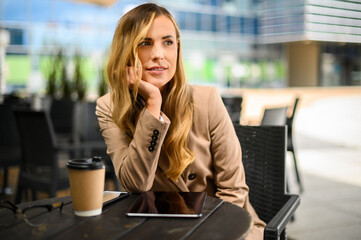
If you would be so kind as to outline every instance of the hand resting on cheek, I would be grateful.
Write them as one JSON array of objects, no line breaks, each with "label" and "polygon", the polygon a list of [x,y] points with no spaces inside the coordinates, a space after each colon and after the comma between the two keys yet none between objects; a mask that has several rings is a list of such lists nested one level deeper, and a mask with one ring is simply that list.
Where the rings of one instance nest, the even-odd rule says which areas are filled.
[{"label": "hand resting on cheek", "polygon": [[[157,118],[159,118],[160,114],[161,107],[162,101],[162,96],[160,91],[159,88],[141,79],[139,82],[138,89],[139,94],[142,96],[145,101],[145,103],[146,107],[151,114]],[[126,67],[126,76],[129,88],[132,90],[136,82],[136,71],[134,67]]]}]

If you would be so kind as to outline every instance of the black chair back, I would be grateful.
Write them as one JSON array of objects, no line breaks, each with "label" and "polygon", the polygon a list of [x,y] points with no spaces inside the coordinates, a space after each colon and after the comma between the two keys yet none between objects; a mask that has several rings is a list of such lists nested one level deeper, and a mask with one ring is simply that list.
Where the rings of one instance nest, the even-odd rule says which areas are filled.
[{"label": "black chair back", "polygon": [[[25,189],[30,189],[32,193],[32,200],[37,200],[37,191],[48,193],[49,197],[52,198],[56,196],[56,191],[62,189],[69,189],[69,183],[67,173],[67,169],[59,165],[59,146],[57,146],[54,132],[50,118],[47,112],[41,111],[14,111],[17,124],[19,130],[22,153],[22,157],[21,161],[15,200],[16,203],[20,203],[23,199],[22,194]],[[74,146],[64,147],[64,151],[66,152]]]},{"label": "black chair back", "polygon": [[267,223],[265,230],[265,239],[278,239],[281,235],[281,239],[286,239],[285,231],[286,225],[291,219],[300,201],[299,196],[295,195],[289,195],[285,194],[285,169],[286,143],[287,131],[286,126],[247,126],[235,125],[235,130],[242,149],[242,159],[245,171],[246,178],[246,182],[249,187],[249,197],[252,205],[260,218]]},{"label": "black chair back", "polygon": [[268,108],[264,109],[264,113],[262,118],[261,125],[266,126],[281,126],[286,125],[287,113],[287,107],[280,107],[278,108]]},{"label": "black chair back", "polygon": [[292,115],[289,117],[287,117],[287,119],[286,123],[288,128],[287,135],[287,151],[289,151],[292,153],[294,164],[294,170],[296,175],[296,179],[299,187],[299,192],[302,193],[304,189],[303,188],[303,184],[301,179],[300,172],[298,168],[298,165],[295,151],[293,135],[293,128],[294,120],[297,108],[300,99],[299,97],[295,97],[297,98],[295,99],[292,111]]},{"label": "black chair back", "polygon": [[24,161],[21,167],[25,167],[31,171],[33,171],[40,166],[47,166],[52,167],[53,164],[55,139],[53,131],[50,120],[46,112],[40,111],[41,112],[29,111],[14,111],[17,122],[20,134],[22,148],[23,158]]},{"label": "black chair back", "polygon": [[300,98],[298,97],[296,97],[294,103],[293,107],[292,114],[289,119],[294,119],[295,114],[297,109]]},{"label": "black chair back", "polygon": [[232,121],[235,124],[239,124],[241,115],[243,98],[240,96],[222,96],[222,100]]},{"label": "black chair back", "polygon": [[252,204],[261,219],[267,222],[271,220],[282,204],[283,196],[285,193],[285,167],[286,145],[286,126],[264,126],[260,127],[256,126],[236,126],[236,132],[242,148],[242,159],[246,175],[246,182],[250,189],[249,196]]},{"label": "black chair back", "polygon": [[87,157],[99,156],[103,158],[106,166],[106,180],[110,179],[114,182],[116,190],[120,190],[120,184],[115,174],[114,167],[109,156],[106,151],[107,147],[104,139],[100,131],[99,122],[95,113],[96,107],[96,102],[82,102],[77,104],[75,127],[76,131],[77,141],[90,146],[90,152],[86,153]]},{"label": "black chair back", "polygon": [[291,116],[286,118],[286,123],[288,127],[288,135],[287,133],[288,139],[288,147],[287,147],[289,151],[292,151],[291,148],[293,149],[293,143],[292,139],[293,131],[293,125],[294,119],[296,112],[299,101],[299,100],[298,96],[295,100],[292,111],[292,115]]},{"label": "black chair back", "polygon": [[70,99],[52,99],[50,106],[50,118],[52,122],[55,133],[61,137],[64,137],[68,139],[68,140],[72,140],[73,136],[74,120],[75,105],[75,101],[74,101]]},{"label": "black chair back", "polygon": [[10,105],[14,108],[12,109],[18,109],[25,110],[30,109],[31,105],[29,99],[19,98],[21,97],[14,95],[16,94],[5,94],[4,97],[4,104],[6,105]]},{"label": "black chair back", "polygon": [[14,115],[12,110],[13,106],[6,104],[1,104],[0,107],[0,168],[4,168],[3,181],[2,192],[5,193],[9,190],[11,193],[11,189],[8,186],[8,167],[20,165],[21,154],[20,143],[18,131],[16,124]]},{"label": "black chair back", "polygon": [[99,123],[97,117],[95,113],[96,107],[96,102],[83,102],[78,104],[79,107],[77,112],[76,121],[76,130],[80,141],[100,141],[104,142],[104,140],[100,131]]},{"label": "black chair back", "polygon": [[14,115],[13,114],[12,105],[6,104],[1,104],[0,107],[0,137],[1,135],[0,142],[0,146],[3,147],[19,147],[20,142],[17,128]]}]

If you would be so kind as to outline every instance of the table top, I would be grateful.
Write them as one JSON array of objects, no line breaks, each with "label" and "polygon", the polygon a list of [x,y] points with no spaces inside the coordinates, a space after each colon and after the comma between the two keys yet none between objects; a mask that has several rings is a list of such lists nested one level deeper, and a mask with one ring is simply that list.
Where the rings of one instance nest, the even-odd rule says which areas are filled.
[{"label": "table top", "polygon": [[[19,205],[20,210],[32,205],[55,203],[61,201],[65,204],[61,212],[58,208],[48,212],[43,209],[39,213],[37,217],[41,221],[42,225],[34,227],[29,225],[22,219],[7,228],[0,228],[0,233],[1,239],[60,239],[58,240],[70,239],[179,239],[242,239],[247,235],[251,228],[251,217],[246,210],[237,206],[214,197],[207,197],[203,210],[202,218],[161,218],[129,217],[125,215],[127,211],[137,198],[138,194],[130,194],[129,196],[112,203],[104,207],[101,215],[93,217],[78,217],[74,215],[70,196],[66,197],[46,199]],[[0,213],[0,218],[4,218],[4,215]]]}]

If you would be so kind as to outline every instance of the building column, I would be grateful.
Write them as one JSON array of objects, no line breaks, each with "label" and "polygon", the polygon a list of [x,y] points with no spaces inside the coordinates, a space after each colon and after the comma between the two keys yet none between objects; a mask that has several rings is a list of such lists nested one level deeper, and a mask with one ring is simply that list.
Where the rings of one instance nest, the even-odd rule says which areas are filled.
[{"label": "building column", "polygon": [[0,103],[4,102],[3,101],[3,94],[7,93],[6,92],[6,70],[5,66],[6,48],[10,41],[10,34],[7,30],[3,29],[0,29]]},{"label": "building column", "polygon": [[299,87],[318,86],[319,70],[319,42],[303,41],[301,42],[291,42],[286,44],[286,56],[288,68],[288,86],[293,87]]}]

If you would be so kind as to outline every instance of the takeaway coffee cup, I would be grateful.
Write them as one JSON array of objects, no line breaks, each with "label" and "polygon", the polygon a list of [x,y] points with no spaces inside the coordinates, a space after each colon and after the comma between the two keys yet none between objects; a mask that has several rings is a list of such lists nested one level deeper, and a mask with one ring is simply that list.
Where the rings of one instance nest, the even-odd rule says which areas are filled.
[{"label": "takeaway coffee cup", "polygon": [[102,211],[103,194],[104,190],[105,172],[105,166],[103,160],[99,157],[95,157],[87,159],[79,159],[69,160],[67,163],[71,193],[74,211],[75,215],[85,217],[100,215]]}]

